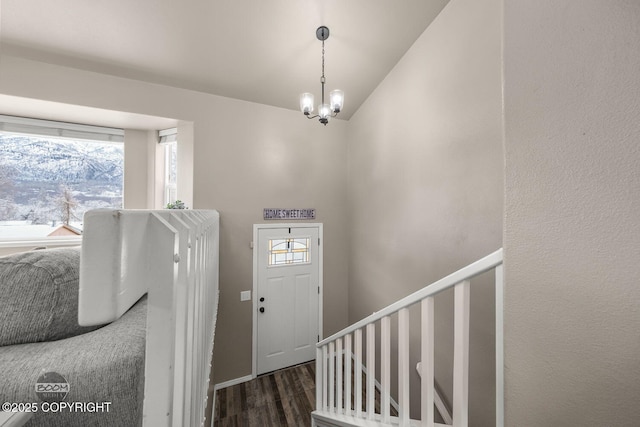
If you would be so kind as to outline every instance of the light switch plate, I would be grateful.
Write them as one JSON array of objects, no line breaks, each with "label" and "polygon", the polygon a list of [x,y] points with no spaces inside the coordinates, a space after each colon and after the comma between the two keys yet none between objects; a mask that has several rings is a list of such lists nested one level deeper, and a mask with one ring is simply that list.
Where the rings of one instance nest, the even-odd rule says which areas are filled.
[{"label": "light switch plate", "polygon": [[251,300],[251,292],[250,290],[248,291],[241,291],[240,298],[241,301],[247,301]]}]

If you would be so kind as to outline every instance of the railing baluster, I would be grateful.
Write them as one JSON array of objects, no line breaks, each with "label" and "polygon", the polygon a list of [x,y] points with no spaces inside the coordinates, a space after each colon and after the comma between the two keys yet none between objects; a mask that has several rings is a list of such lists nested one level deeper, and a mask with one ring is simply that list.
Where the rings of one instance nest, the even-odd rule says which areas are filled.
[{"label": "railing baluster", "polygon": [[324,345],[322,348],[322,362],[323,366],[322,373],[322,381],[323,386],[322,391],[322,410],[327,412],[328,408],[328,345]]},{"label": "railing baluster", "polygon": [[352,365],[351,361],[352,349],[352,338],[351,334],[347,334],[344,338],[344,402],[345,413],[347,416],[351,416],[352,396]]},{"label": "railing baluster", "polygon": [[343,403],[342,397],[343,385],[343,375],[342,368],[343,364],[342,360],[343,356],[342,349],[342,339],[336,339],[336,391],[337,393],[335,406],[338,413],[342,413]]},{"label": "railing baluster", "polygon": [[434,301],[433,297],[427,297],[421,301],[421,322],[422,326],[421,335],[421,414],[422,426],[427,427],[434,427],[434,343]]},{"label": "railing baluster", "polygon": [[356,329],[354,333],[355,360],[354,373],[355,385],[354,383],[355,399],[354,405],[355,413],[356,418],[362,418],[362,329]]},{"label": "railing baluster", "polygon": [[387,316],[381,319],[381,372],[380,391],[381,397],[380,401],[382,419],[383,423],[390,423],[390,338],[391,332],[390,321],[390,317]]},{"label": "railing baluster", "polygon": [[319,348],[316,348],[316,410],[323,410],[324,408],[322,399],[323,391],[325,387],[324,377],[323,372],[323,347]]},{"label": "railing baluster", "polygon": [[329,373],[328,371],[329,379],[329,411],[334,413],[335,409],[335,341],[329,342]]},{"label": "railing baluster", "polygon": [[368,419],[373,420],[375,415],[375,374],[376,370],[375,359],[375,323],[369,323],[366,328],[366,348],[367,352],[366,363],[367,368],[366,395],[367,403],[366,410]]},{"label": "railing baluster", "polygon": [[399,425],[402,427],[408,427],[410,422],[410,417],[409,374],[410,370],[409,365],[409,308],[402,308],[398,314],[398,383],[399,417]]},{"label": "railing baluster", "polygon": [[469,329],[470,285],[469,281],[464,281],[454,286],[454,352],[453,375],[453,427],[468,427],[468,384],[469,362]]}]

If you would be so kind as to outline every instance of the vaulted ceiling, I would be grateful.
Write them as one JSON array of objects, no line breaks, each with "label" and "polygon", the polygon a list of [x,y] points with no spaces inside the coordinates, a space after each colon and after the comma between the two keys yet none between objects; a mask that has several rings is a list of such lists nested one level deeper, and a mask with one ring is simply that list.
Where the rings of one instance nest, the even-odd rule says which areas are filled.
[{"label": "vaulted ceiling", "polygon": [[316,39],[315,30],[320,25],[327,25],[332,33],[326,43],[326,65],[327,91],[336,88],[344,90],[346,100],[342,117],[348,119],[382,80],[449,0],[54,0],[0,0],[0,52],[70,67],[189,89],[290,109],[298,109],[298,95],[303,92],[311,92],[320,97],[321,42]]}]

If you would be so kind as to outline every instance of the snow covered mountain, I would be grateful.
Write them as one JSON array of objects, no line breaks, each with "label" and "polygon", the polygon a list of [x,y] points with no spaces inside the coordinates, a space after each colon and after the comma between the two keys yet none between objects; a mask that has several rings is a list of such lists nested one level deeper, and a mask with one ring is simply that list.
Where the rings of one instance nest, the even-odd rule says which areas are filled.
[{"label": "snow covered mountain", "polygon": [[121,184],[123,175],[123,144],[108,144],[89,142],[46,139],[22,136],[0,135],[0,166],[12,168],[20,172],[16,180],[26,182],[53,182],[71,184],[86,181],[97,181],[103,183]]},{"label": "snow covered mountain", "polygon": [[122,207],[122,197],[124,157],[124,144],[76,141],[16,135],[0,134],[0,221],[15,220],[30,220],[36,223],[45,223],[60,220],[60,206],[66,198],[68,203],[73,203],[73,215],[78,219],[88,209],[100,207]]}]

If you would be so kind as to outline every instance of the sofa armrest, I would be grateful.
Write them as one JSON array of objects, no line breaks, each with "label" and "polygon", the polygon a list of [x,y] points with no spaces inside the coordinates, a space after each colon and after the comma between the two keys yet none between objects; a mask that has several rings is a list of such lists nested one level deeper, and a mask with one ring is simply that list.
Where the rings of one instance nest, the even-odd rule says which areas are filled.
[{"label": "sofa armrest", "polygon": [[85,327],[78,324],[78,298],[80,255],[80,248],[58,248],[54,249],[37,250],[0,257],[0,333],[0,346],[57,340],[85,333],[100,326]]}]

